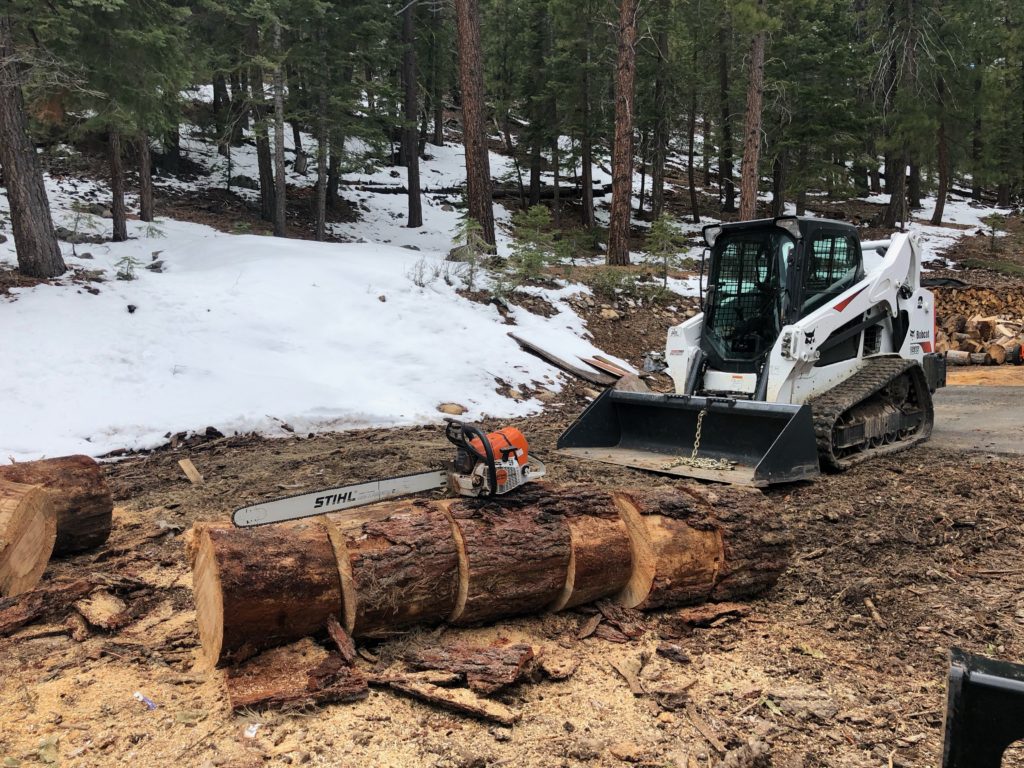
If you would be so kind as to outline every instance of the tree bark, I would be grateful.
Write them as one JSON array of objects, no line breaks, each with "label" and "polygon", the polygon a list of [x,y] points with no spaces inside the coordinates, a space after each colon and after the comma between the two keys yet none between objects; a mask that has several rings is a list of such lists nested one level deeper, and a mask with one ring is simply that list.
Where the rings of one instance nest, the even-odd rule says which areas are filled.
[{"label": "tree bark", "polygon": [[640,178],[640,188],[638,198],[637,216],[639,217],[643,214],[646,192],[646,180],[647,176],[646,172],[647,160],[649,149],[649,140],[647,131],[645,130],[641,133],[638,157],[639,157]]},{"label": "tree bark", "polygon": [[340,201],[339,192],[339,186],[341,175],[341,161],[344,143],[343,139],[337,141],[333,138],[329,141],[330,147],[330,152],[328,169],[326,193],[327,197],[327,207],[332,210],[336,209]]},{"label": "tree bark", "polygon": [[[756,218],[760,152],[764,79],[765,31],[759,30],[754,35],[751,43],[745,123],[745,134],[741,181],[740,208],[740,220],[747,220]],[[763,0],[759,0],[758,6],[763,6]]]},{"label": "tree bark", "polygon": [[112,206],[112,239],[116,242],[122,242],[127,240],[127,233],[124,180],[120,134],[116,129],[109,130],[109,153],[111,180]]},{"label": "tree bark", "polygon": [[404,93],[404,120],[402,141],[407,173],[408,205],[408,213],[407,228],[417,228],[423,226],[422,205],[420,186],[418,140],[416,129],[416,119],[418,111],[416,45],[414,22],[414,3],[407,3],[402,14],[402,41],[404,48],[402,59],[402,78]]},{"label": "tree bark", "polygon": [[936,204],[930,222],[933,226],[941,224],[950,184],[950,166],[948,140],[946,130],[945,87],[944,79],[940,77],[937,86],[938,115],[937,144],[938,187],[936,195]]},{"label": "tree bark", "polygon": [[634,84],[636,68],[636,48],[638,0],[620,0],[620,12],[617,31],[617,59],[615,79],[615,111],[614,144],[612,150],[612,195],[607,256],[607,265],[626,265],[630,264],[629,245],[631,210],[633,156],[634,102]]},{"label": "tree bark", "polygon": [[252,89],[253,117],[260,188],[260,199],[261,217],[266,221],[273,221],[276,208],[274,200],[275,178],[266,117],[267,113],[265,98],[263,69],[254,66],[250,78],[250,88]]},{"label": "tree bark", "polygon": [[[733,154],[730,98],[729,91],[730,33],[728,26],[723,25],[719,33],[719,75],[721,122],[721,138],[719,150],[719,182],[723,203],[723,211],[732,212],[736,211],[735,200],[735,190],[733,180]],[[705,155],[707,150],[705,144]]]},{"label": "tree bark", "polygon": [[922,208],[921,199],[921,174],[920,167],[914,159],[911,159],[909,165],[909,176],[907,186],[908,216],[910,211],[916,210]]},{"label": "tree bark", "polygon": [[53,278],[67,271],[54,230],[44,182],[35,148],[28,135],[28,123],[22,91],[22,75],[16,63],[11,17],[0,14],[0,164],[3,170],[3,181],[6,188],[19,271],[26,276],[41,278]]},{"label": "tree bark", "polygon": [[49,494],[38,485],[26,485],[0,479],[0,597],[8,598],[31,590],[38,584],[49,561],[53,548],[56,532],[56,516]]},{"label": "tree bark", "polygon": [[713,145],[711,138],[711,121],[709,116],[705,111],[702,121],[702,164],[703,186],[705,190],[711,185],[710,152]]},{"label": "tree bark", "polygon": [[982,153],[983,149],[982,120],[982,111],[983,107],[981,102],[983,83],[982,76],[983,68],[979,62],[975,62],[973,87],[974,93],[974,116],[971,134],[971,200],[980,201],[982,196]]},{"label": "tree bark", "polygon": [[41,486],[50,493],[56,517],[56,539],[53,552],[55,556],[72,554],[97,548],[106,542],[111,532],[113,504],[111,493],[106,483],[103,468],[94,460],[84,455],[77,455],[43,460],[0,465],[0,481]]},{"label": "tree bark", "polygon": [[416,624],[436,624],[449,618],[455,610],[459,593],[460,557],[449,518],[443,510],[420,502],[398,502],[388,508],[389,516],[383,521],[370,521],[359,527],[346,527],[345,515],[330,515],[325,519],[339,565],[344,605],[344,625],[348,634],[359,637],[387,637]]},{"label": "tree bark", "polygon": [[455,0],[463,123],[463,139],[466,161],[468,215],[480,225],[482,238],[490,247],[495,245],[495,235],[490,168],[484,117],[485,105],[484,101],[483,68],[480,38],[479,0]]},{"label": "tree bark", "polygon": [[228,106],[230,102],[226,81],[223,74],[218,73],[213,75],[212,81],[213,85],[213,100],[212,104],[215,128],[217,150],[219,154],[226,157],[228,153],[228,144],[230,137],[230,129],[228,125],[229,117],[229,111]]},{"label": "tree bark", "polygon": [[140,187],[140,220],[151,223],[154,219],[154,196],[152,174],[152,158],[148,134],[143,133],[138,140]]},{"label": "tree bark", "polygon": [[889,182],[890,201],[886,208],[883,218],[883,226],[891,228],[900,223],[902,230],[902,225],[906,220],[907,196],[906,192],[907,166],[906,149],[891,155],[892,162],[895,166],[890,170],[887,163],[887,175]]},{"label": "tree bark", "polygon": [[231,107],[229,115],[229,124],[230,145],[235,146],[241,146],[244,136],[244,132],[249,126],[245,91],[242,84],[242,79],[239,72],[235,70],[230,73],[229,78],[231,90]]},{"label": "tree bark", "polygon": [[329,149],[328,134],[326,122],[327,100],[327,92],[325,87],[321,87],[319,97],[319,113],[317,117],[317,171],[316,194],[316,220],[315,239],[319,241],[325,240],[326,234],[326,222],[328,171],[328,155]]},{"label": "tree bark", "polygon": [[[273,234],[278,237],[287,237],[286,222],[286,178],[284,136],[284,77],[282,65],[279,60],[274,69],[273,78],[274,124],[274,159],[275,160]],[[282,56],[281,41],[281,26],[279,20],[275,19],[273,27],[275,56]]]}]

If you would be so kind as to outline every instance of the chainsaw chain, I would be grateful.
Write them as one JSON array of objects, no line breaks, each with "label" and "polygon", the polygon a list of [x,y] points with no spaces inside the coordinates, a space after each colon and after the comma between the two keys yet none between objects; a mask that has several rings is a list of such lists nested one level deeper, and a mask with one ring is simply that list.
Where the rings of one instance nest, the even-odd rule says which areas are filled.
[{"label": "chainsaw chain", "polygon": [[[819,457],[823,468],[835,470],[844,470],[877,456],[904,450],[927,439],[931,433],[933,421],[933,405],[922,368],[917,361],[898,357],[867,358],[863,368],[848,379],[829,391],[807,401],[811,407]],[[891,382],[908,373],[917,392],[918,399],[924,413],[924,424],[915,432],[906,438],[874,448],[869,447],[859,452],[839,458],[835,454],[833,431],[840,417],[849,410],[880,391]]]}]

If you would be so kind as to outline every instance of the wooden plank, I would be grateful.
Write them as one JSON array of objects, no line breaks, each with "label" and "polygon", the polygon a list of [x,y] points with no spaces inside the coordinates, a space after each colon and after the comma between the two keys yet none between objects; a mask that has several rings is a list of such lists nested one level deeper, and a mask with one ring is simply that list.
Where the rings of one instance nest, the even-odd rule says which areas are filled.
[{"label": "wooden plank", "polygon": [[618,379],[625,375],[625,371],[613,365],[607,364],[599,360],[595,357],[586,358],[581,356],[579,359],[586,364],[603,373],[605,373]]},{"label": "wooden plank", "polygon": [[190,459],[186,458],[178,461],[178,464],[192,484],[198,485],[204,483],[204,478],[203,476],[194,465]]},{"label": "wooden plank", "polygon": [[600,373],[596,373],[576,366],[560,358],[538,346],[520,337],[510,331],[508,335],[519,344],[522,349],[543,359],[562,370],[584,380],[599,386],[611,386],[617,381],[615,377]]}]

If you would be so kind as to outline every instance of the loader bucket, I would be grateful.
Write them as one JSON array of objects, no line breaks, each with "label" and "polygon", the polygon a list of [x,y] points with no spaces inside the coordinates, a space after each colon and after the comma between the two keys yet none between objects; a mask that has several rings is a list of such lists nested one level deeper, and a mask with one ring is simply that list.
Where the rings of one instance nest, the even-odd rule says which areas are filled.
[{"label": "loader bucket", "polygon": [[[710,397],[631,392],[608,389],[594,401],[558,439],[557,448],[563,454],[668,474],[718,482],[759,487],[814,478],[819,475],[817,448],[810,407]],[[729,469],[712,469],[678,463],[691,456],[700,412],[705,409],[698,458],[725,459],[736,463]]]}]

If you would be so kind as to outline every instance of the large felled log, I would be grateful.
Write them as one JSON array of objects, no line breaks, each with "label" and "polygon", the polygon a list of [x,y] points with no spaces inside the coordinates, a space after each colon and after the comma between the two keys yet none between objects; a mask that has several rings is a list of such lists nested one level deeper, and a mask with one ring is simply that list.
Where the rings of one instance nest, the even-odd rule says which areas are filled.
[{"label": "large felled log", "polygon": [[772,585],[785,565],[789,542],[785,529],[760,492],[684,485],[659,489],[611,492],[584,486],[560,487],[537,483],[492,500],[389,501],[354,514],[241,530],[224,523],[198,525],[190,545],[199,632],[206,657],[215,662],[237,660],[264,648],[323,632],[331,616],[340,616],[356,637],[378,637],[415,623],[432,623],[444,618],[460,624],[478,623],[616,595],[627,607],[659,608],[749,596]]},{"label": "large felled log", "polygon": [[251,529],[238,529],[228,524],[197,524],[188,543],[188,552],[193,571],[193,585],[200,639],[206,659],[213,664],[247,658],[259,650],[290,642],[322,630],[329,616],[338,615],[342,608],[341,588],[334,551],[322,519],[312,519]]},{"label": "large felled log", "polygon": [[40,580],[52,553],[56,534],[56,518],[49,494],[38,485],[28,485],[0,480],[0,597],[10,597],[33,589]]},{"label": "large felled log", "polygon": [[338,562],[344,600],[345,629],[352,635],[360,637],[383,637],[414,624],[438,623],[449,617],[455,608],[459,585],[459,557],[451,523],[444,512],[422,501],[412,502],[399,501],[388,507],[394,511],[385,521],[368,521],[355,532],[346,531],[345,517],[331,514],[326,519]]},{"label": "large felled log", "polygon": [[106,483],[102,467],[90,457],[77,455],[0,466],[0,480],[33,485],[40,485],[50,493],[56,517],[56,539],[53,550],[55,557],[96,548],[104,543],[110,535],[113,505],[112,498]]}]

